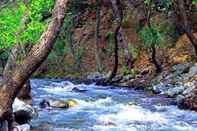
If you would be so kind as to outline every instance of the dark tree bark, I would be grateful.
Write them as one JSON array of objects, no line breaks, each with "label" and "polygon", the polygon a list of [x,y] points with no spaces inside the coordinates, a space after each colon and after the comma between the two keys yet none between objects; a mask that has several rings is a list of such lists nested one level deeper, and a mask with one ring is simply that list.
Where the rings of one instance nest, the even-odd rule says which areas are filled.
[{"label": "dark tree bark", "polygon": [[151,54],[152,52],[151,56],[152,60],[151,62],[155,65],[156,69],[156,73],[161,73],[162,69],[158,62],[157,63],[156,54],[156,49],[154,45],[152,45],[151,48]]},{"label": "dark tree bark", "polygon": [[183,28],[187,36],[190,40],[194,48],[196,56],[197,56],[197,38],[194,36],[192,27],[192,23],[189,19],[189,17],[190,16],[187,16],[191,14],[189,12],[191,11],[187,11],[185,6],[188,5],[189,2],[191,6],[192,2],[193,1],[189,0],[187,2],[187,3],[183,0],[174,0],[173,2],[175,11],[177,16],[178,17],[179,17],[182,23]]},{"label": "dark tree bark", "polygon": [[[162,68],[158,61],[157,60],[156,55],[157,57],[156,53],[157,55],[156,48],[155,44],[156,44],[158,43],[153,43],[150,48],[151,50],[151,61],[154,65],[156,69],[156,72],[157,74],[162,72]],[[145,8],[146,16],[146,21],[147,25],[151,32],[152,33],[154,33],[151,23],[150,18],[151,20],[152,10],[152,6],[153,0],[150,0],[150,1],[149,5],[145,7],[146,9]]]},{"label": "dark tree bark", "polygon": [[119,60],[118,57],[118,36],[121,26],[120,25],[118,26],[117,27],[115,31],[114,40],[115,40],[114,43],[114,66],[112,72],[109,77],[106,81],[105,83],[110,84],[112,83],[112,79],[116,76],[118,69]]},{"label": "dark tree bark", "polygon": [[[0,61],[2,68],[4,68],[6,64],[6,59],[1,57],[0,60]],[[6,50],[2,49],[0,51],[0,56],[6,52],[4,51]]]},{"label": "dark tree bark", "polygon": [[127,40],[125,38],[124,29],[122,27],[123,13],[122,6],[120,0],[111,0],[111,1],[112,6],[113,14],[116,20],[120,26],[119,32],[118,35],[119,39],[118,37],[118,42],[121,43],[122,48],[124,49],[124,55],[125,63],[128,68],[128,69],[132,69],[133,67],[134,61],[135,61],[129,52],[129,48]]},{"label": "dark tree bark", "polygon": [[9,130],[11,130],[12,126],[12,105],[15,98],[17,96],[23,85],[42,63],[47,57],[52,49],[53,46],[59,33],[63,23],[64,19],[65,11],[68,1],[69,0],[57,0],[53,13],[53,17],[47,29],[42,35],[40,40],[38,44],[35,45],[24,59],[21,64],[21,65],[14,69],[12,75],[9,79],[5,81],[3,79],[3,82],[0,87],[0,120],[2,124],[6,121],[7,121],[9,125]]},{"label": "dark tree bark", "polygon": [[122,13],[121,11],[123,10],[118,9],[121,7],[117,6],[121,3],[120,2],[119,0],[110,0],[111,2],[113,13],[115,16],[117,25],[114,35],[114,65],[111,73],[108,78],[103,80],[97,81],[97,83],[95,84],[100,85],[108,85],[113,83],[113,81],[112,81],[115,76],[116,76],[118,69],[119,60],[118,56],[119,58],[118,53],[118,43],[120,40],[120,31],[122,23]]}]

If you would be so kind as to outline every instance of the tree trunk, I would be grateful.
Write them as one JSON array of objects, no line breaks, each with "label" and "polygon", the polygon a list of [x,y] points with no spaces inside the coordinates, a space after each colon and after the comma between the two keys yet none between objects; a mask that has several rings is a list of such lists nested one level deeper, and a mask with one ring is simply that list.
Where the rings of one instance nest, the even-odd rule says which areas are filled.
[{"label": "tree trunk", "polygon": [[124,29],[122,27],[123,11],[122,12],[121,2],[118,0],[111,0],[113,13],[116,20],[120,26],[119,32],[118,35],[119,38],[118,39],[119,43],[121,43],[123,50],[124,48],[124,53],[125,63],[128,68],[129,69],[133,68],[134,61],[130,53],[129,52],[129,48],[128,43],[124,36],[125,36],[124,31]]},{"label": "tree trunk", "polygon": [[[193,33],[192,24],[193,23],[189,21],[188,13],[189,11],[187,13],[185,5],[187,4],[183,1],[185,0],[174,0],[174,5],[175,11],[177,15],[178,18],[179,16],[182,22],[182,24],[184,27],[185,32],[187,36],[190,40],[194,48],[196,56],[197,56],[197,37],[196,39]],[[191,5],[191,2],[190,3]]]},{"label": "tree trunk", "polygon": [[16,63],[17,55],[19,51],[20,46],[21,45],[17,44],[11,49],[11,51],[6,64],[3,70],[3,80],[7,80],[11,77],[11,73],[14,69],[16,67]]},{"label": "tree trunk", "polygon": [[100,20],[101,20],[100,16],[101,8],[101,1],[100,0],[96,0],[96,23],[95,38],[96,48],[95,49],[95,53],[96,67],[98,72],[101,72],[102,71],[102,67],[100,55],[99,40],[100,25]]},{"label": "tree trunk", "polygon": [[162,69],[158,62],[157,63],[156,54],[156,49],[154,45],[151,46],[151,51],[152,55],[151,53],[152,62],[155,66],[157,75],[159,73],[161,73]]},{"label": "tree trunk", "polygon": [[109,77],[105,83],[111,84],[112,83],[112,79],[115,77],[118,70],[118,65],[119,61],[118,56],[118,35],[121,27],[119,26],[118,26],[115,31],[114,40],[115,38],[114,45],[115,43],[114,50],[114,66],[112,72]]},{"label": "tree trunk", "polygon": [[[156,49],[155,44],[156,44],[158,43],[153,43],[150,48],[151,50],[151,61],[154,65],[156,69],[156,72],[157,74],[162,72],[162,67],[157,60],[156,55]],[[153,0],[150,0],[150,2],[147,8],[146,9],[146,17],[147,25],[153,35],[153,30],[150,19],[151,19],[152,11],[152,4]]]},{"label": "tree trunk", "polygon": [[[27,53],[23,47],[23,45],[21,45],[20,46],[19,41],[17,41],[17,44],[12,48],[6,64],[3,70],[3,80],[6,81],[10,78],[12,74],[14,69],[17,68],[18,64],[17,66],[17,58],[19,55],[21,51],[22,53],[22,57],[25,57]],[[28,81],[23,85],[22,84],[22,89],[19,93],[18,98],[31,105],[32,104],[31,89],[30,80],[26,80]],[[20,36],[22,32],[24,32],[26,28],[29,21],[28,17],[28,13],[25,12],[23,18],[21,20],[21,26],[22,26],[20,30],[16,33],[18,37]],[[28,44],[26,45],[31,45],[29,44]],[[26,2],[25,4],[27,4]]]},{"label": "tree trunk", "polygon": [[[15,68],[17,68],[17,62],[16,64],[17,59],[17,56],[19,52],[21,49],[19,44],[16,44],[12,49],[10,53],[10,55],[4,68],[3,73],[3,80],[6,81],[10,78],[12,73]],[[22,88],[17,96],[18,98],[27,103],[31,105],[32,104],[31,89],[30,80],[26,80],[28,81],[22,86]]]},{"label": "tree trunk", "polygon": [[23,85],[36,70],[42,63],[45,60],[52,49],[53,46],[59,33],[64,20],[65,11],[68,0],[57,0],[56,4],[54,8],[53,17],[48,27],[48,28],[42,35],[39,43],[35,45],[24,59],[21,64],[21,65],[14,69],[13,72],[12,76],[7,80],[2,83],[0,87],[0,120],[1,122],[8,121],[10,131],[12,127],[12,104],[15,98],[21,89]]}]

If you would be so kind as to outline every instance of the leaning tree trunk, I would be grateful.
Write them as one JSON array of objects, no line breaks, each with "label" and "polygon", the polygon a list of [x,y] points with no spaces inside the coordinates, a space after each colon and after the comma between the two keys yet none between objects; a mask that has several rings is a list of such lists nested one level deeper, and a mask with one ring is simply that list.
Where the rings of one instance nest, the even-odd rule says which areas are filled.
[{"label": "leaning tree trunk", "polygon": [[[174,5],[175,11],[178,17],[180,17],[181,21],[182,19],[182,24],[184,28],[184,30],[187,36],[190,40],[194,48],[196,56],[197,56],[197,39],[194,35],[193,32],[192,27],[191,23],[192,24],[189,20],[188,14],[190,13],[187,13],[191,11],[186,11],[186,6],[185,8],[186,2],[185,4],[184,0],[174,0]],[[189,1],[190,3],[191,5],[191,1]]]},{"label": "leaning tree trunk", "polygon": [[[20,52],[22,52],[22,57],[25,57],[27,53],[22,46],[24,45],[20,45],[18,41],[17,40],[17,44],[12,48],[6,64],[3,70],[3,80],[6,81],[11,77],[11,73],[12,74],[14,69],[18,66],[17,63],[17,58]],[[30,80],[27,80],[25,84],[21,86],[23,87],[22,88],[20,92],[19,93],[18,98],[31,105],[32,104],[31,89]],[[26,12],[25,11],[23,18],[21,20],[21,25],[20,23],[21,27],[20,29],[16,34],[18,38],[20,36],[22,32],[24,32],[26,28],[28,23],[29,23],[28,13]],[[25,4],[27,4],[26,2]]]},{"label": "leaning tree trunk", "polygon": [[12,126],[12,105],[15,98],[21,89],[22,86],[29,78],[38,68],[47,57],[52,49],[58,35],[63,24],[65,13],[66,6],[68,2],[68,0],[57,0],[56,4],[54,8],[53,15],[52,19],[49,25],[47,30],[43,33],[40,40],[38,44],[35,45],[24,59],[21,64],[21,65],[14,69],[12,75],[8,80],[4,81],[3,82],[0,86],[0,119],[1,123],[7,123],[4,121],[7,121],[9,125],[9,130],[11,130]]},{"label": "leaning tree trunk", "polygon": [[[3,70],[3,81],[7,81],[11,76],[11,74],[16,67],[17,67],[17,62],[16,64],[17,59],[17,56],[19,52],[21,49],[20,45],[18,44],[16,44],[12,49],[10,53],[10,56],[9,56],[5,66]],[[17,96],[20,99],[28,104],[32,105],[30,104],[32,104],[31,89],[30,80],[27,80],[25,84],[22,87],[22,88]]]}]

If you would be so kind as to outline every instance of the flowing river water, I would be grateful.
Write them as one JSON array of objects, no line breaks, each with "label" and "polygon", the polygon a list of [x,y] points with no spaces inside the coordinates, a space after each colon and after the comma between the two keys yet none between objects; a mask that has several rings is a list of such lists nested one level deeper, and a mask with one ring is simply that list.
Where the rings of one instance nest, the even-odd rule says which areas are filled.
[{"label": "flowing river water", "polygon": [[[32,85],[33,103],[39,112],[38,118],[34,119],[31,123],[33,130],[38,131],[106,131],[197,131],[197,112],[188,111],[179,109],[174,105],[172,105],[172,99],[161,96],[150,96],[146,93],[142,91],[137,91],[130,89],[108,86],[97,86],[94,84],[77,84],[70,81],[41,79],[34,79],[30,81]],[[39,107],[39,103],[44,99],[59,99],[63,100],[72,99],[77,100],[78,106],[67,109],[51,109],[53,110],[41,109]],[[79,92],[75,90],[76,88],[84,92]]]}]

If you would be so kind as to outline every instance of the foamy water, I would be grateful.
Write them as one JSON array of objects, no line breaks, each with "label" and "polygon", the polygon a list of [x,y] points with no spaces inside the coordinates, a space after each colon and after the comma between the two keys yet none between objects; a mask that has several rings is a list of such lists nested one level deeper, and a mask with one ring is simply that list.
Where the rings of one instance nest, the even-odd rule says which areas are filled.
[{"label": "foamy water", "polygon": [[[68,131],[197,131],[197,114],[196,112],[181,110],[176,107],[177,106],[170,105],[169,99],[164,97],[153,97],[147,96],[144,92],[117,88],[113,87],[108,87],[96,86],[93,84],[89,85],[81,84],[74,84],[69,81],[41,80],[35,80],[37,79],[31,81],[33,88],[33,93],[34,103],[39,111],[39,117],[32,121],[32,126],[35,128],[41,127],[49,130]],[[64,109],[42,110],[38,107],[39,102],[43,99],[49,99],[49,98],[65,100],[68,99],[72,99],[76,100],[79,104],[78,106],[68,109]],[[83,92],[77,92],[73,90],[75,88],[86,91]]]}]

